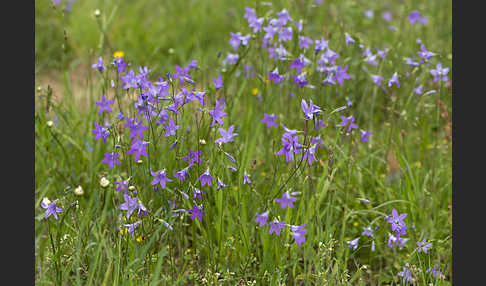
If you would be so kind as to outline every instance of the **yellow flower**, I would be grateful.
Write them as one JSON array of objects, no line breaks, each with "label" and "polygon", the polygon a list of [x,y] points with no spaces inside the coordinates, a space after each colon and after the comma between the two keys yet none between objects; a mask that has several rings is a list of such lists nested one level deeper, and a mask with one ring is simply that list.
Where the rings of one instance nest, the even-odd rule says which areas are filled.
[{"label": "yellow flower", "polygon": [[257,88],[253,88],[255,89],[252,89],[252,93],[253,95],[257,95],[259,91]]},{"label": "yellow flower", "polygon": [[140,236],[136,238],[136,241],[140,243],[142,241],[142,237]]},{"label": "yellow flower", "polygon": [[359,223],[355,221],[353,225],[356,227],[360,224]]},{"label": "yellow flower", "polygon": [[116,51],[113,55],[114,58],[120,58],[125,56],[123,55],[125,55],[123,51]]},{"label": "yellow flower", "polygon": [[128,230],[127,228],[122,228],[124,229],[120,229],[120,233],[121,235],[126,234],[127,234]]}]

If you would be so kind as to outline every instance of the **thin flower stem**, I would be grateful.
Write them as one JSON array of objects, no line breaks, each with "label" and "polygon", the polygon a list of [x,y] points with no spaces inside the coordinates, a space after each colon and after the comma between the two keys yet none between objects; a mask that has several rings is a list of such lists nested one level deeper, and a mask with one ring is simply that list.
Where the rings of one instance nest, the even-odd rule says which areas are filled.
[{"label": "thin flower stem", "polygon": [[47,223],[48,231],[49,235],[52,249],[53,253],[53,258],[55,266],[56,276],[56,284],[61,285],[60,282],[59,267],[56,255],[57,255],[57,252],[54,243],[51,231],[49,222]]}]

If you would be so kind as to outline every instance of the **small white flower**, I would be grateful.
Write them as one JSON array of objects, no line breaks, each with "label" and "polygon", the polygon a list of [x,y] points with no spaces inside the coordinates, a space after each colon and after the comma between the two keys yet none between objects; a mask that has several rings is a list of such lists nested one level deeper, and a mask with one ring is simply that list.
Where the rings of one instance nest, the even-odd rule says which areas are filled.
[{"label": "small white flower", "polygon": [[51,204],[51,201],[46,197],[44,197],[42,201],[43,204],[47,205]]},{"label": "small white flower", "polygon": [[103,176],[100,180],[100,185],[105,188],[106,187],[110,184],[110,181],[104,177]]},{"label": "small white flower", "polygon": [[82,196],[84,194],[84,190],[83,190],[82,186],[79,186],[75,188],[74,191],[75,195]]}]

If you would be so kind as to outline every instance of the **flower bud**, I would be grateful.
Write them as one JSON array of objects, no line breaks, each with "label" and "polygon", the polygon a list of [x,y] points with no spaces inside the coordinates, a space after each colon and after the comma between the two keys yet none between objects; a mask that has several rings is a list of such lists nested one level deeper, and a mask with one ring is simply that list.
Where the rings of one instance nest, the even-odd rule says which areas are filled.
[{"label": "flower bud", "polygon": [[79,186],[74,189],[74,194],[80,196],[82,196],[84,194],[84,190],[83,190],[82,186]]},{"label": "flower bud", "polygon": [[100,180],[100,184],[103,188],[107,187],[110,183],[110,181],[104,177],[103,176]]},{"label": "flower bud", "polygon": [[47,205],[51,204],[51,201],[46,197],[44,197],[42,201],[45,205]]}]

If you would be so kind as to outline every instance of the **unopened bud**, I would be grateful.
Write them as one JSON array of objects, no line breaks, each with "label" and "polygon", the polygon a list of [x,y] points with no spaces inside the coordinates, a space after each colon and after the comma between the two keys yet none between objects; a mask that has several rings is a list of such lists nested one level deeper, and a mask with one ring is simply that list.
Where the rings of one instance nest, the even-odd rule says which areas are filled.
[{"label": "unopened bud", "polygon": [[51,202],[47,197],[44,197],[42,201],[45,205],[49,205]]},{"label": "unopened bud", "polygon": [[83,190],[82,186],[77,186],[79,187],[76,187],[74,191],[75,195],[82,196],[84,194],[84,190]]},{"label": "unopened bud", "polygon": [[100,184],[103,188],[107,187],[110,183],[110,181],[104,177],[103,176],[100,180]]}]

